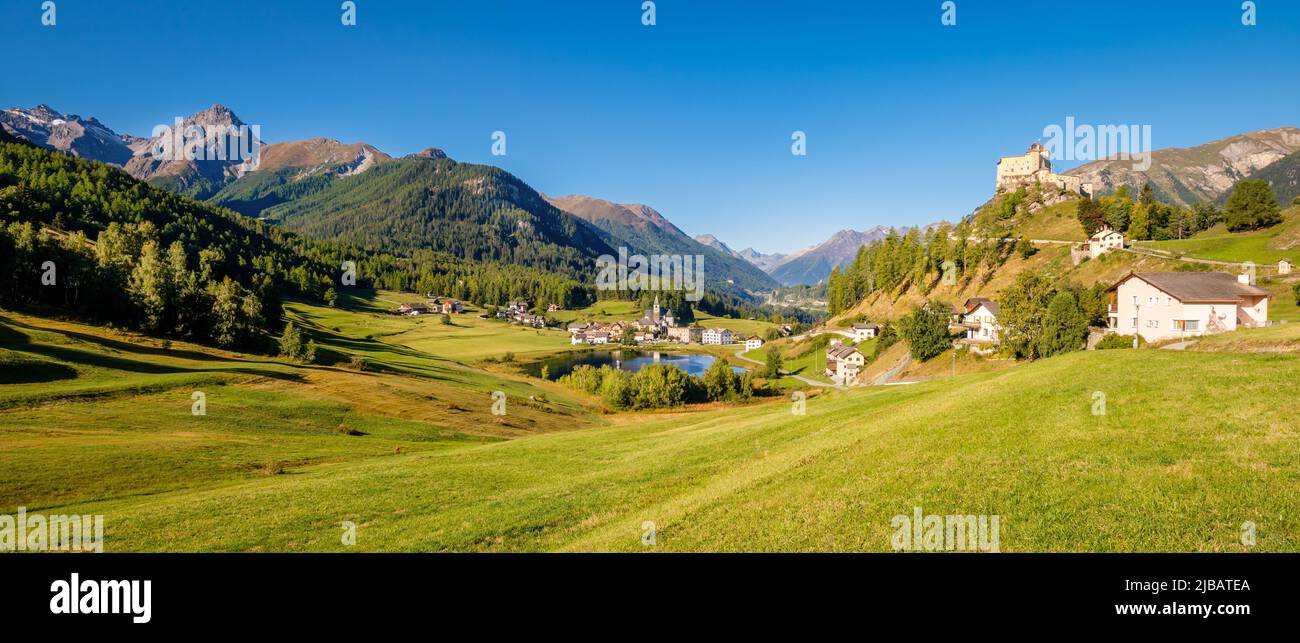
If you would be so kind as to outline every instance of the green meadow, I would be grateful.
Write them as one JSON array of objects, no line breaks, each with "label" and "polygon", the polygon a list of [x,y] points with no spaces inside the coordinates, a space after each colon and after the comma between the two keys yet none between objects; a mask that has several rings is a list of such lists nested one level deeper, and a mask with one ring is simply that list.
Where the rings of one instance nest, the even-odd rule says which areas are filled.
[{"label": "green meadow", "polygon": [[[1241,524],[1256,523],[1259,552],[1300,549],[1300,446],[1291,401],[1300,396],[1300,358],[1273,352],[1181,352],[1142,349],[1076,353],[1011,368],[910,385],[825,393],[807,399],[805,413],[783,398],[738,408],[602,416],[555,385],[467,367],[456,359],[432,356],[420,367],[390,328],[363,345],[379,370],[299,365],[179,344],[164,348],[145,338],[4,312],[0,325],[6,377],[0,413],[0,512],[24,506],[33,511],[104,514],[107,551],[888,551],[892,517],[920,507],[928,514],[995,514],[1001,517],[1001,551],[1241,551]],[[379,323],[359,313],[292,306],[324,326]],[[1300,325],[1258,329],[1267,345],[1297,341]],[[510,389],[507,416],[489,414],[493,386]],[[206,392],[207,415],[191,415],[191,392]],[[344,521],[358,525],[355,548],[340,542]],[[653,547],[641,543],[651,522],[656,535]],[[323,348],[344,349],[322,334]]]},{"label": "green meadow", "polygon": [[1242,262],[1251,261],[1269,268],[1285,257],[1300,264],[1300,207],[1292,207],[1283,211],[1283,222],[1264,230],[1231,233],[1221,224],[1197,234],[1188,239],[1147,242],[1138,242],[1138,245],[1171,252],[1180,256],[1230,262]]}]

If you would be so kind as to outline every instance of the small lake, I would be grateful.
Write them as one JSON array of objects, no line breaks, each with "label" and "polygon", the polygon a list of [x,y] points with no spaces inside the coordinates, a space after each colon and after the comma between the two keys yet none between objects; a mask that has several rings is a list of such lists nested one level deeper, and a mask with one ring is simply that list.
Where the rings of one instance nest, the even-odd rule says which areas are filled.
[{"label": "small lake", "polygon": [[[589,365],[595,367],[607,365],[626,371],[635,372],[650,364],[670,364],[693,376],[700,376],[718,359],[712,355],[693,353],[676,353],[661,351],[647,351],[623,349],[612,351],[588,351],[569,353],[527,364],[524,368],[525,372],[535,377],[541,377],[542,366],[547,367],[549,378],[553,380],[570,373],[579,365]],[[744,373],[745,369],[733,366],[732,371]]]}]

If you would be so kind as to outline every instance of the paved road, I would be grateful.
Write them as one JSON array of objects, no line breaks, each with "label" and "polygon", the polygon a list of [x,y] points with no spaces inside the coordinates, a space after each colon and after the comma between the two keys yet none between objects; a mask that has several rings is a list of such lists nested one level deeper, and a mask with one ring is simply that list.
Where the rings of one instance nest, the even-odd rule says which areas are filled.
[{"label": "paved road", "polygon": [[901,359],[890,369],[873,380],[872,385],[886,385],[904,369],[911,363],[910,351],[905,353]]},{"label": "paved road", "polygon": [[[822,388],[834,388],[838,390],[846,390],[846,387],[838,384],[832,384],[823,382],[819,382],[802,376],[792,374],[788,371],[783,370],[782,374],[793,378],[811,386]],[[741,351],[736,353],[736,357],[742,360],[761,365],[765,365],[765,363],[758,360],[746,357],[740,353],[744,352],[743,348]]]}]

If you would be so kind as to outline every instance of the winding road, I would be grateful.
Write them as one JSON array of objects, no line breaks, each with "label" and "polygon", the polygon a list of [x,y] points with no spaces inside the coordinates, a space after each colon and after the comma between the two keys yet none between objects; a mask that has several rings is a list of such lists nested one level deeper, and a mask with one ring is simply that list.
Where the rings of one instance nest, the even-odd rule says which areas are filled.
[{"label": "winding road", "polygon": [[[792,374],[788,371],[783,370],[782,374],[793,378],[811,386],[822,388],[834,388],[838,390],[848,390],[842,385],[815,381],[802,376]],[[764,362],[742,355],[743,349],[735,354],[736,357],[742,360],[756,364],[765,366]]]}]

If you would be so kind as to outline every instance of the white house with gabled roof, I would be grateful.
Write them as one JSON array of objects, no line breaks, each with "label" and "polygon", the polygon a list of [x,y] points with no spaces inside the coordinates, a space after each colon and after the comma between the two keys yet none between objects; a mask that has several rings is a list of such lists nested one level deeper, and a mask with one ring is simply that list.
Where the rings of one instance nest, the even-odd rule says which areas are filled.
[{"label": "white house with gabled roof", "polygon": [[1251,284],[1248,274],[1237,276],[1221,272],[1130,272],[1110,288],[1109,329],[1118,334],[1138,335],[1150,342],[1191,337],[1235,330],[1239,328],[1267,325],[1270,292]]},{"label": "white house with gabled roof", "polygon": [[1093,233],[1086,244],[1081,248],[1093,259],[1109,251],[1123,248],[1125,238],[1123,234],[1103,224],[1100,229]]}]

